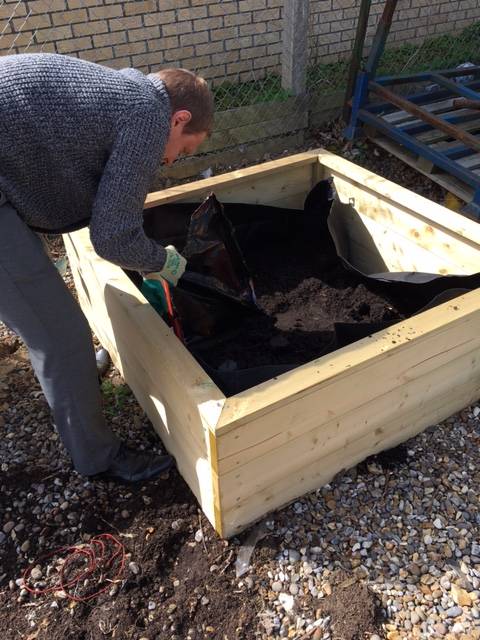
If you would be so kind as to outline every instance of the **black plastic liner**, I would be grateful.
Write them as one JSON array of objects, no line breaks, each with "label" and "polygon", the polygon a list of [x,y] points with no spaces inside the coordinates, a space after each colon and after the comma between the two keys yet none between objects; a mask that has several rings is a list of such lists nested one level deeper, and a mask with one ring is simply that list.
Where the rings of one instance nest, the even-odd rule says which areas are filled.
[{"label": "black plastic liner", "polygon": [[192,214],[192,204],[186,208],[180,206],[176,216],[146,216],[145,227],[149,236],[159,240],[164,244],[174,244],[187,260],[187,269],[177,287],[171,289],[171,296],[187,340],[197,337],[209,337],[217,335],[247,315],[258,313],[251,277],[236,238],[235,230],[229,218],[225,216],[223,207],[212,193]]},{"label": "black plastic liner", "polygon": [[[242,251],[253,245],[260,246],[265,242],[274,243],[276,239],[288,237],[293,255],[300,254],[306,243],[314,243],[318,248],[319,270],[339,263],[357,275],[367,288],[390,301],[407,315],[413,315],[480,286],[480,272],[469,276],[416,273],[367,272],[357,263],[355,253],[350,246],[342,217],[333,205],[334,195],[330,181],[322,181],[307,195],[303,210],[297,210],[238,203],[223,203],[222,208],[216,199],[211,198],[199,206],[210,211],[208,220],[217,219],[217,224],[207,228],[198,223],[196,228],[202,241],[198,244],[189,229],[194,230],[195,217],[191,224],[192,212],[200,205],[189,203],[170,204],[145,211],[145,232],[163,245],[174,244],[185,257],[190,256],[187,272],[174,290],[174,302],[181,315],[188,346],[195,352],[195,347],[209,340],[213,349],[216,341],[224,340],[229,329],[240,324],[246,315],[259,312],[252,303],[248,268],[242,256]],[[201,365],[226,395],[232,395],[296,368],[299,364],[272,365],[239,370],[225,370],[214,368],[197,356]],[[330,352],[399,322],[395,320],[381,323],[335,323]],[[211,265],[203,263],[202,252],[212,240]],[[216,272],[212,265],[218,257],[217,266],[228,256],[228,266]],[[130,273],[133,280],[140,284],[139,274]],[[217,238],[210,238],[212,228]]]},{"label": "black plastic liner", "polygon": [[186,241],[182,254],[187,260],[187,270],[183,278],[183,282],[190,282],[199,286],[234,299],[240,303],[252,304],[254,300],[250,274],[235,236],[232,224],[224,214],[222,206],[212,193],[196,210],[191,218]]}]

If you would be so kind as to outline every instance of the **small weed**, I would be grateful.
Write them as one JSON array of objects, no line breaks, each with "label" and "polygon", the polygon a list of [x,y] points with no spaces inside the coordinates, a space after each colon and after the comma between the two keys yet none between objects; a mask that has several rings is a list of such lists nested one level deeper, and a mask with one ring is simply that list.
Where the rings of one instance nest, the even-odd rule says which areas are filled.
[{"label": "small weed", "polygon": [[131,395],[131,392],[128,386],[124,384],[118,385],[113,384],[111,380],[104,380],[101,384],[101,389],[105,405],[104,410],[107,415],[112,416],[119,414],[123,409],[128,399]]}]

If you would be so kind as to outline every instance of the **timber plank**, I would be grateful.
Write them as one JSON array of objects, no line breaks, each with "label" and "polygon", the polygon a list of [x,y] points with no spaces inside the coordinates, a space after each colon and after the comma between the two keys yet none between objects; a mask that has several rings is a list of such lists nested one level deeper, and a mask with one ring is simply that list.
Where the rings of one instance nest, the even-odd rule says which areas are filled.
[{"label": "timber plank", "polygon": [[[420,105],[422,109],[433,114],[438,114],[453,110],[453,98],[448,98],[448,99],[427,104]],[[392,113],[381,116],[385,121],[391,124],[398,125],[410,124],[407,120],[418,121],[411,114],[403,110],[399,110]],[[422,122],[419,119],[418,122]]]},{"label": "timber plank", "polygon": [[[309,395],[308,404],[325,405],[335,415],[322,415],[321,419],[309,414],[308,423],[297,429],[297,424],[303,418],[294,405],[290,408],[292,412],[297,411],[295,415],[296,422],[290,422],[290,428],[279,431],[277,437],[264,439],[253,447],[242,448],[243,442],[238,443],[238,450],[223,458],[223,447],[219,446],[219,462],[218,471],[222,478],[243,486],[258,482],[260,477],[288,472],[290,465],[297,465],[341,448],[348,442],[374,431],[390,419],[393,406],[396,413],[408,412],[423,403],[432,402],[437,395],[443,395],[451,384],[451,379],[445,378],[443,369],[458,359],[458,369],[462,366],[471,374],[473,366],[480,367],[479,357],[472,356],[472,350],[480,348],[480,336],[476,336],[474,322],[464,325],[469,332],[458,345],[434,358],[413,365],[407,370],[401,368],[401,373],[384,387],[380,384],[375,395],[367,394],[365,398],[354,392],[352,398],[340,403],[336,392],[333,398],[327,398],[331,391],[328,386]],[[362,381],[361,375],[355,376],[355,383],[362,387],[372,384],[370,374],[376,373],[374,364]],[[278,461],[283,460],[282,464],[269,466],[266,461],[270,455],[277,455]],[[382,374],[388,368],[379,364],[379,370]],[[400,357],[390,361],[391,366],[400,361]],[[274,421],[276,417],[270,414],[269,419]],[[223,482],[223,486],[228,492],[228,485]],[[264,435],[271,434],[268,428]]]},{"label": "timber plank", "polygon": [[[372,173],[361,167],[323,150],[318,153],[320,163],[330,171],[335,180],[342,184],[349,183],[363,189],[379,198],[387,208],[391,203],[395,206],[401,204],[402,208],[406,208],[420,220],[437,228],[441,227],[448,233],[474,243],[480,247],[480,228],[479,224],[401,186]],[[363,215],[368,215],[367,211],[359,211]],[[392,215],[392,226],[396,222]],[[380,206],[379,202],[376,209]]]},{"label": "timber plank", "polygon": [[214,116],[214,131],[221,131],[228,130],[242,126],[268,121],[272,119],[272,114],[275,114],[275,118],[281,118],[288,117],[306,110],[307,102],[304,98],[298,97],[293,97],[286,100],[257,104],[221,111],[217,111]]},{"label": "timber plank", "polygon": [[260,489],[246,501],[241,499],[232,509],[223,510],[223,527],[228,536],[232,536],[245,528],[245,524],[253,522],[276,508],[284,506],[302,494],[322,486],[331,481],[336,474],[354,466],[370,455],[395,446],[409,439],[427,427],[445,418],[471,403],[478,396],[479,386],[478,380],[462,380],[460,392],[454,400],[446,395],[433,407],[422,407],[400,419],[395,419],[384,425],[384,437],[372,438],[370,433],[364,439],[349,444],[342,449],[302,467],[292,474],[286,474],[274,484]]},{"label": "timber plank", "polygon": [[259,159],[265,155],[280,152],[286,149],[295,149],[303,144],[305,136],[303,131],[282,136],[256,143],[250,143],[245,149],[241,149],[240,146],[232,149],[222,150],[203,155],[180,159],[174,163],[171,167],[162,167],[158,177],[161,178],[182,179],[193,176],[198,176],[198,174],[208,168],[216,168],[220,165],[234,165],[240,162],[248,162]]},{"label": "timber plank", "polygon": [[[148,415],[167,448],[174,456],[178,466],[212,523],[216,526],[214,504],[215,498],[210,469],[210,428],[216,421],[224,399],[223,395],[191,356],[120,268],[99,258],[89,244],[88,231],[84,229],[64,238],[82,307],[91,325]],[[77,249],[83,249],[81,261]],[[137,328],[132,334],[132,326]]]},{"label": "timber plank", "polygon": [[[427,144],[429,144],[443,140],[449,140],[452,136],[445,132],[435,129],[434,130],[419,134],[415,136],[417,140]],[[459,129],[466,132],[474,133],[480,130],[480,118],[477,117],[476,119],[454,125]]]},{"label": "timber plank", "polygon": [[[479,254],[480,246],[470,239],[447,232],[445,228],[432,222],[420,219],[405,206],[391,204],[385,205],[379,198],[339,178],[336,182],[337,193],[344,201],[348,198],[355,198],[355,209],[345,204],[342,213],[343,219],[347,221],[347,232],[352,242],[364,236],[371,239],[370,245],[363,250],[380,253],[384,263],[390,271],[418,271],[428,273],[449,274],[472,274],[480,271]],[[368,268],[368,258],[364,264]],[[391,224],[395,218],[395,227]]]},{"label": "timber plank", "polygon": [[235,127],[221,131],[214,131],[210,137],[199,148],[199,153],[208,153],[233,146],[246,143],[264,138],[268,139],[274,136],[285,135],[308,127],[308,115],[306,111],[302,113],[295,113],[279,118],[277,117],[262,121]]},{"label": "timber plank", "polygon": [[[376,144],[405,162],[407,164],[429,178],[443,188],[459,197],[466,202],[470,202],[473,196],[473,189],[453,176],[439,169],[434,172],[429,168],[425,168],[417,165],[417,156],[412,154],[402,146],[398,145],[392,141],[382,137],[375,137],[373,140]],[[459,141],[454,141],[451,146],[457,146]]]},{"label": "timber plank", "polygon": [[[210,192],[221,193],[226,193],[230,187],[237,193],[248,198],[253,190],[246,184],[254,181],[267,183],[271,178],[278,180],[278,173],[283,171],[286,175],[291,167],[293,171],[296,167],[314,165],[318,163],[318,154],[314,151],[308,151],[274,161],[263,163],[261,173],[257,167],[248,167],[191,183],[148,194],[145,203],[146,209],[176,201],[197,201],[206,197]],[[246,198],[245,202],[252,202]]]},{"label": "timber plank", "polygon": [[476,153],[462,158],[457,159],[456,162],[465,168],[474,169],[480,166],[480,153]]}]

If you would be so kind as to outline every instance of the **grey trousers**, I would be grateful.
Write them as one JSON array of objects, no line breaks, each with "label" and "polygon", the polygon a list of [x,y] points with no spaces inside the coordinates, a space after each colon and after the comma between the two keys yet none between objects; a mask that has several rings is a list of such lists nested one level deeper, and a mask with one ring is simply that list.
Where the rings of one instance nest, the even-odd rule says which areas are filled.
[{"label": "grey trousers", "polygon": [[103,416],[94,349],[87,320],[45,251],[41,240],[20,218],[0,191],[0,320],[19,336],[27,346],[33,368],[52,411],[55,424],[64,445],[72,458],[76,470],[83,475],[92,475],[106,470],[119,450],[120,442],[106,423]]}]

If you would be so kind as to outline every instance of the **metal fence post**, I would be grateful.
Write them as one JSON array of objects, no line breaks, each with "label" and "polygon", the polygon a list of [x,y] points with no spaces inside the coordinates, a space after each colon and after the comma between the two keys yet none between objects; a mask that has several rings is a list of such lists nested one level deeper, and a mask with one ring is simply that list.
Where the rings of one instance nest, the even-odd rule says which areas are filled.
[{"label": "metal fence post", "polygon": [[282,86],[285,90],[289,90],[295,95],[300,95],[306,92],[306,73],[308,54],[308,48],[307,44],[310,7],[310,0],[284,0],[284,18],[283,41],[282,72]]},{"label": "metal fence post", "polygon": [[347,82],[347,88],[345,94],[345,101],[343,109],[343,119],[348,124],[351,108],[350,101],[355,88],[356,78],[361,66],[361,63],[371,6],[371,0],[361,0],[361,3],[355,39]]}]

